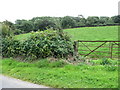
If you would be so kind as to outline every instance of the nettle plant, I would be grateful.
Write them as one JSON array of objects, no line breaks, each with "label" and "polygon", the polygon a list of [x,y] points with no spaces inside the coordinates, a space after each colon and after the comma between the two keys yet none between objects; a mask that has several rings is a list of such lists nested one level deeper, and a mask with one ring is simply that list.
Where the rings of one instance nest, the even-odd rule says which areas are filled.
[{"label": "nettle plant", "polygon": [[[17,55],[16,54],[19,56],[23,56],[26,59],[32,60],[34,59],[41,58],[45,58],[51,56],[57,58],[62,58],[66,57],[71,54],[73,54],[73,44],[69,37],[70,36],[66,36],[68,35],[64,33],[60,33],[56,31],[50,30],[46,30],[44,31],[36,32],[32,33],[30,37],[26,40],[24,42],[20,42],[13,39],[14,38],[8,39],[7,38],[8,42],[4,43],[3,44],[4,47],[1,48],[3,48],[3,56],[13,57]],[[7,48],[11,47],[9,48],[13,47],[15,48],[9,49]],[[9,42],[11,42],[14,44],[9,44]],[[9,47],[5,47],[7,45],[9,45]],[[5,53],[9,53],[7,54],[5,56]],[[13,53],[10,52],[14,51],[13,52]]]}]

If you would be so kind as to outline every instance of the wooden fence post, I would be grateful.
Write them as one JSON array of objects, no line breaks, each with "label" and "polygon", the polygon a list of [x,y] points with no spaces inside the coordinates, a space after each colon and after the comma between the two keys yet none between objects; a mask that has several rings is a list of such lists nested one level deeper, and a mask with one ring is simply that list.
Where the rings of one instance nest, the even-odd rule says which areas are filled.
[{"label": "wooden fence post", "polygon": [[78,41],[74,41],[74,46],[73,44],[74,48],[74,56],[77,56],[78,54]]}]

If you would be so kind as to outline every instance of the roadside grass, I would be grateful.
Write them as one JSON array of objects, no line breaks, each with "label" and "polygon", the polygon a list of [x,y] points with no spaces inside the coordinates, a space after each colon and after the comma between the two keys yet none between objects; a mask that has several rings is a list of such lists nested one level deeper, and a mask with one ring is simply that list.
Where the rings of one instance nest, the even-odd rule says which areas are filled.
[{"label": "roadside grass", "polygon": [[0,60],[0,74],[2,74],[2,60]]},{"label": "roadside grass", "polygon": [[[59,88],[118,88],[118,70],[117,66],[109,65],[101,65],[100,63],[92,66],[84,64],[85,65],[73,65],[62,62],[64,61],[49,62],[49,60],[45,59],[40,60],[32,63],[24,62],[17,61],[13,59],[6,58],[1,60],[0,61],[2,61],[2,68],[3,72],[1,72],[5,75],[8,75],[16,78],[28,81],[33,83],[40,84],[52,87]],[[111,67],[115,67],[115,69],[113,70],[108,69]]]}]

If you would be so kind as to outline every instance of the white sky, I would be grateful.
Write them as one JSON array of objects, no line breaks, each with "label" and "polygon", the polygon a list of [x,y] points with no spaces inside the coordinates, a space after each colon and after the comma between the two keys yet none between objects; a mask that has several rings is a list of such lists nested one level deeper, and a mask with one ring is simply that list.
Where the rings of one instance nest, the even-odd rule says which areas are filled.
[{"label": "white sky", "polygon": [[77,15],[81,14],[85,17],[92,16],[108,16],[110,17],[118,14],[118,4],[119,0],[0,0],[0,12],[1,10],[0,17],[0,21],[7,20],[14,22],[17,19],[30,19],[34,17],[41,16],[53,16],[60,17],[69,15],[70,16],[79,16]]}]

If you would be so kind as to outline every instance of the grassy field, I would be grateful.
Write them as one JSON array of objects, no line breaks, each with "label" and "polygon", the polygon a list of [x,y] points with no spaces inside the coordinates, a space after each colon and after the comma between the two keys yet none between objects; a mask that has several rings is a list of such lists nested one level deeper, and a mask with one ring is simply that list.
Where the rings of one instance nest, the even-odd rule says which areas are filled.
[{"label": "grassy field", "polygon": [[6,59],[8,58],[1,60],[3,65],[2,68],[3,72],[1,72],[5,75],[8,75],[16,78],[31,82],[44,85],[53,87],[58,88],[117,88],[118,86],[118,67],[113,65],[116,63],[116,62],[112,65],[100,65],[100,63],[96,61],[92,61],[92,63],[97,64],[92,66],[88,65],[79,65],[75,66],[68,64],[64,64],[59,61],[57,62],[48,62],[48,60],[40,60],[36,62],[32,63],[24,62],[20,62],[13,59]]},{"label": "grassy field", "polygon": [[27,34],[22,34],[14,36],[15,39],[18,40],[23,41],[27,39],[31,34],[32,33],[25,33]]},{"label": "grassy field", "polygon": [[71,36],[72,40],[89,40],[93,41],[97,40],[101,41],[108,40],[118,40],[118,26],[102,26],[100,27],[83,27],[79,28],[67,29],[63,30],[66,32]]}]

